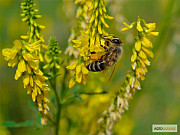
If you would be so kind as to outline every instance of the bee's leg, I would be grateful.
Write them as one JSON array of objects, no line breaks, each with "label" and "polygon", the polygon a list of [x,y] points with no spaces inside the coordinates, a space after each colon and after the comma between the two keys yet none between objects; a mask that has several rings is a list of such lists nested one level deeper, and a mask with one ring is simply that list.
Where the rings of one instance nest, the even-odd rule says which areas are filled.
[{"label": "bee's leg", "polygon": [[108,48],[102,45],[100,46],[102,47],[106,50],[104,51],[108,51]]},{"label": "bee's leg", "polygon": [[94,50],[92,53],[91,51],[91,54],[95,54]]}]

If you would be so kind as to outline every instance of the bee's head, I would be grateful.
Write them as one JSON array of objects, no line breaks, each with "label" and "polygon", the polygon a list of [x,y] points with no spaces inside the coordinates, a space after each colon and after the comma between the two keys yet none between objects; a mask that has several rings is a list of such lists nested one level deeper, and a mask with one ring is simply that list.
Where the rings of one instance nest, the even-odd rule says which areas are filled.
[{"label": "bee's head", "polygon": [[114,38],[109,39],[111,43],[112,42],[114,44],[119,45],[120,46],[122,42],[119,38],[114,37]]},{"label": "bee's head", "polygon": [[112,38],[105,38],[106,42],[106,44],[108,47],[112,47],[121,46],[122,42],[119,38],[113,36]]}]

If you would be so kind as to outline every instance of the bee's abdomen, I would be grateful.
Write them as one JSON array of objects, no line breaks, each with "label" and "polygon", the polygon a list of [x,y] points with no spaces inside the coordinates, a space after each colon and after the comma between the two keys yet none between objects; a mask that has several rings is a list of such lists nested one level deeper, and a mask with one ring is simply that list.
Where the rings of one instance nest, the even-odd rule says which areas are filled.
[{"label": "bee's abdomen", "polygon": [[90,71],[94,72],[98,72],[101,71],[105,69],[106,65],[105,63],[107,62],[103,61],[93,61],[95,62],[91,62],[88,66],[85,67]]}]

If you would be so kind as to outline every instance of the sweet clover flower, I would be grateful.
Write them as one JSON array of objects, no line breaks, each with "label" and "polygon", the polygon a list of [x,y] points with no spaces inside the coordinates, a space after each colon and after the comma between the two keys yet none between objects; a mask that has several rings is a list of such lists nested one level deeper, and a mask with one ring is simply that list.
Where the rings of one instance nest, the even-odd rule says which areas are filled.
[{"label": "sweet clover flower", "polygon": [[[91,61],[92,61],[92,52],[101,54],[105,52],[105,50],[102,46],[104,42],[103,37],[108,35],[109,34],[105,31],[104,27],[109,28],[108,24],[105,21],[105,19],[112,19],[114,18],[108,15],[105,7],[104,0],[90,0],[86,1],[82,0],[77,0],[74,2],[80,4],[84,5],[78,8],[76,17],[78,18],[78,23],[81,29],[77,30],[80,31],[80,35],[74,40],[72,40],[73,44],[74,44],[73,47],[78,49],[81,52],[79,53],[80,57],[76,62],[77,67],[82,67],[77,69],[83,69],[81,70],[76,70],[76,65],[73,69],[75,70],[74,71],[75,78],[71,79],[69,86],[72,87],[75,83],[75,79],[76,81],[76,82],[85,84],[87,79],[86,79],[88,72],[87,68],[85,71],[86,65]],[[79,74],[79,73],[82,74],[80,78],[76,75]],[[66,68],[71,69],[72,70],[71,65]],[[88,24],[86,25],[82,25],[82,22],[86,22],[83,24]],[[79,17],[82,16],[82,18]]]},{"label": "sweet clover flower", "polygon": [[45,28],[45,26],[39,24],[34,20],[41,18],[42,16],[37,13],[40,10],[36,9],[35,10],[35,5],[33,0],[24,0],[21,4],[21,8],[23,13],[20,15],[24,18],[22,20],[23,22],[27,22],[29,27],[27,34],[28,35],[22,35],[21,38],[25,40],[27,39],[29,43],[32,43],[36,41],[41,41],[41,45],[40,43],[39,46],[35,46],[39,49],[36,50],[37,55],[39,58],[41,62],[43,62],[42,49],[42,47],[47,47],[42,43],[44,43],[44,39],[42,35],[40,33],[41,30]]},{"label": "sweet clover flower", "polygon": [[11,48],[7,48],[2,50],[2,53],[6,61],[8,61],[8,66],[12,67],[12,68],[16,66],[17,64],[17,68],[14,79],[17,80],[22,76],[23,76],[23,82],[24,86],[27,90],[27,94],[30,94],[34,103],[35,103],[38,108],[39,112],[41,116],[41,121],[42,125],[47,124],[47,120],[49,116],[49,108],[47,104],[50,101],[46,98],[46,94],[47,96],[49,90],[48,86],[45,81],[49,78],[43,76],[43,72],[40,70],[39,63],[41,61],[43,61],[43,59],[41,51],[41,46],[43,46],[44,39],[40,35],[40,30],[45,27],[43,26],[38,24],[33,20],[41,17],[42,16],[35,13],[39,10],[35,9],[34,8],[35,4],[34,4],[33,0],[25,0],[21,3],[21,7],[23,11],[24,12],[20,15],[23,16],[22,22],[28,22],[29,28],[27,35],[20,37],[24,40],[15,40],[14,42],[14,46]]},{"label": "sweet clover flower", "polygon": [[48,113],[49,108],[47,104],[49,101],[45,96],[46,96],[49,89],[46,83],[45,84],[45,80],[47,80],[47,77],[43,76],[43,72],[39,69],[39,59],[35,53],[36,50],[29,47],[36,45],[37,42],[33,43],[33,45],[30,44],[24,41],[19,40],[15,40],[14,42],[14,46],[11,48],[7,48],[2,50],[2,53],[5,58],[6,61],[8,61],[8,66],[13,67],[17,65],[17,68],[14,79],[17,80],[22,76],[23,76],[23,80],[24,88],[28,89],[27,90],[27,94],[31,94],[32,99],[34,103],[38,106],[38,109],[41,114],[42,118],[42,124],[46,124]]},{"label": "sweet clover flower", "polygon": [[100,124],[100,128],[99,135],[106,135],[104,134],[110,135],[113,133],[112,130],[114,124],[117,120],[117,119],[121,118],[121,114],[125,112],[125,110],[128,110],[129,106],[129,100],[131,99],[134,92],[141,89],[140,80],[144,80],[145,79],[145,75],[148,71],[147,66],[150,66],[150,62],[147,57],[149,57],[153,58],[154,56],[153,52],[150,50],[153,46],[151,41],[151,37],[153,36],[157,36],[159,32],[153,32],[154,29],[155,31],[156,24],[154,23],[146,23],[144,19],[138,18],[137,22],[134,22],[130,24],[132,25],[128,25],[124,22],[125,28],[122,29],[123,32],[132,28],[136,25],[137,35],[137,37],[135,37],[135,43],[133,47],[132,52],[131,60],[132,64],[131,71],[129,71],[126,75],[125,81],[124,82],[120,89],[120,90],[117,91],[112,103],[111,104],[109,108],[110,109],[105,110],[103,114],[104,117],[100,118],[98,122]]}]

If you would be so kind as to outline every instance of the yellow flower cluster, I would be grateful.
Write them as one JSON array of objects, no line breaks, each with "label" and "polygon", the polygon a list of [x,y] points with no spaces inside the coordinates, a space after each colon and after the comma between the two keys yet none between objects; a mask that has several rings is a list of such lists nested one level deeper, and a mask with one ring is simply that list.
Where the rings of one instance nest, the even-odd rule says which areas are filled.
[{"label": "yellow flower cluster", "polygon": [[56,69],[60,69],[60,56],[58,56],[62,53],[61,52],[56,39],[55,37],[51,37],[49,41],[49,44],[48,49],[45,54],[45,61],[48,63],[42,68],[45,69],[49,69],[47,68],[52,69],[55,67]]},{"label": "yellow flower cluster", "polygon": [[66,49],[65,54],[69,54],[71,56],[75,56],[73,57],[78,58],[79,54],[79,49],[75,48],[74,48],[71,46],[75,43],[71,42],[75,39],[79,39],[79,38],[81,35],[81,31],[86,31],[88,27],[88,23],[91,15],[89,11],[89,9],[92,4],[92,0],[76,0],[75,3],[78,7],[77,8],[76,14],[77,22],[77,26],[71,30],[71,34],[68,40],[68,47]]},{"label": "yellow flower cluster", "polygon": [[82,61],[82,63],[75,63],[68,66],[65,68],[73,70],[73,72],[74,78],[71,79],[69,83],[69,88],[72,88],[75,84],[76,82],[84,84],[88,83],[87,82],[87,78],[88,70],[87,70],[85,65]]},{"label": "yellow flower cluster", "polygon": [[76,13],[76,18],[78,19],[77,24],[78,22],[78,28],[85,30],[87,30],[88,26],[88,22],[90,18],[91,14],[89,11],[89,7],[90,8],[92,4],[92,0],[76,0],[75,3],[76,4],[78,4],[77,12]]},{"label": "yellow flower cluster", "polygon": [[[147,57],[154,57],[153,52],[148,49],[153,47],[150,37],[154,36],[158,36],[158,32],[153,32],[154,29],[155,31],[156,24],[154,23],[147,23],[142,19],[138,18],[137,22],[134,22],[130,25],[124,23],[126,27],[121,30],[125,31],[132,28],[136,25],[136,27],[138,34],[136,38],[135,37],[136,41],[133,48],[133,53],[131,59],[132,65],[132,69],[130,72],[126,74],[126,78],[124,82],[119,91],[117,91],[116,95],[108,110],[107,110],[103,113],[104,117],[99,119],[100,127],[101,125],[99,135],[103,135],[107,134],[108,135],[112,134],[112,131],[114,123],[116,122],[118,118],[121,118],[121,114],[125,112],[125,110],[128,110],[129,106],[129,101],[132,97],[132,95],[135,91],[136,90],[140,90],[141,88],[139,80],[144,80],[145,78],[144,76],[148,71],[146,67],[150,65],[150,63]],[[144,27],[142,27],[141,23],[143,23]]]},{"label": "yellow flower cluster", "polygon": [[109,28],[108,24],[105,21],[105,19],[113,19],[113,17],[107,15],[106,6],[105,8],[104,0],[93,0],[92,6],[90,7],[89,11],[92,12],[91,19],[89,21],[89,26],[86,32],[88,35],[89,33],[90,41],[90,51],[93,52],[102,52],[105,50],[101,47],[100,40],[101,42],[101,38],[102,36],[106,36],[109,34],[105,31],[104,27]]},{"label": "yellow flower cluster", "polygon": [[72,46],[79,49],[80,51],[80,56],[83,57],[84,61],[90,60],[89,59],[91,55],[89,48],[89,35],[86,33],[82,31],[81,30],[81,35],[80,39],[76,40],[73,40],[74,43],[76,43]]},{"label": "yellow flower cluster", "polygon": [[35,53],[34,54],[36,46],[38,46],[39,42],[37,41],[32,44],[30,44],[26,42],[18,40],[16,40],[15,39],[13,48],[7,48],[2,50],[2,53],[5,58],[6,61],[8,61],[8,66],[13,67],[17,65],[17,68],[15,76],[15,80],[18,80],[19,77],[23,76],[23,80],[24,88],[27,88],[27,94],[31,94],[33,102],[37,103],[38,109],[42,117],[42,124],[46,124],[48,113],[49,108],[47,104],[48,100],[45,96],[49,90],[49,89],[45,81],[48,78],[44,76],[41,70],[39,68],[39,59]]},{"label": "yellow flower cluster", "polygon": [[[154,57],[154,55],[152,51],[149,49],[153,47],[152,45],[151,38],[153,36],[158,36],[158,32],[152,32],[155,30],[156,24],[154,23],[147,23],[142,19],[138,18],[138,21],[134,24],[138,24],[136,25],[136,29],[138,30],[138,36],[136,37],[135,48],[133,50],[133,54],[131,58],[132,66],[132,68],[135,72],[137,80],[138,79],[144,80],[145,78],[144,76],[148,71],[146,67],[147,66],[151,65],[150,64],[149,60],[147,58],[148,56],[152,58]],[[145,24],[144,25],[144,27],[141,26],[141,23]]]},{"label": "yellow flower cluster", "polygon": [[[113,19],[113,17],[107,15],[107,12],[105,7],[104,0],[87,0],[89,1],[81,0],[76,0],[75,3],[78,3],[82,5],[82,6],[78,8],[77,13],[77,18],[79,18],[78,21],[82,23],[81,24],[80,27],[84,29],[79,29],[81,33],[80,32],[80,36],[78,36],[76,40],[72,40],[74,44],[73,47],[74,47],[80,50],[80,54],[81,58],[80,57],[76,64],[77,65],[81,65],[82,69],[86,68],[86,65],[90,62],[91,58],[91,52],[94,52],[99,53],[102,55],[103,52],[105,52],[104,48],[100,46],[104,44],[102,37],[109,35],[108,34],[104,29],[104,27],[109,28],[109,27],[105,21],[105,19]],[[71,84],[75,84],[75,80],[76,80],[76,82],[82,83],[86,82],[87,73],[89,73],[87,71],[77,72],[77,74],[75,69],[74,71],[74,75],[76,75],[76,78],[77,79],[71,79],[71,80],[69,84],[70,87],[74,86]],[[89,24],[88,29],[86,25],[82,25],[83,21],[80,18],[81,15],[84,21],[85,19],[85,23],[84,24],[88,23]],[[82,79],[79,79],[77,76],[78,73],[82,73]]]},{"label": "yellow flower cluster", "polygon": [[[29,27],[29,31],[28,31],[27,35],[22,35],[21,38],[24,39],[28,39],[28,42],[31,43],[36,42],[34,41],[38,41],[40,40],[43,44],[44,40],[42,36],[41,37],[40,31],[46,27],[42,25],[41,25],[37,23],[36,23],[35,19],[38,19],[42,17],[41,15],[37,14],[38,11],[39,10],[34,8],[35,4],[34,5],[34,0],[24,0],[21,4],[21,8],[23,13],[20,15],[23,17],[22,21],[24,22],[28,22]],[[37,55],[42,63],[43,59],[41,52],[42,51],[41,49],[42,45],[44,48],[45,46],[40,44],[40,45],[36,51]]]}]

